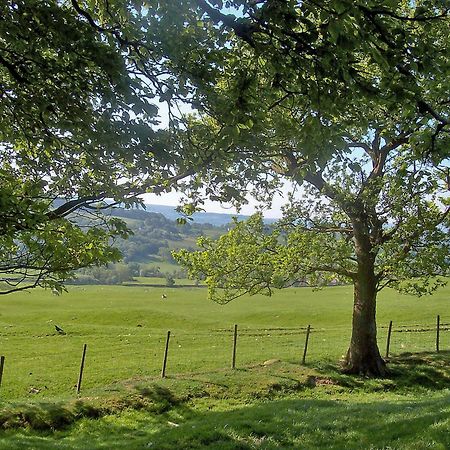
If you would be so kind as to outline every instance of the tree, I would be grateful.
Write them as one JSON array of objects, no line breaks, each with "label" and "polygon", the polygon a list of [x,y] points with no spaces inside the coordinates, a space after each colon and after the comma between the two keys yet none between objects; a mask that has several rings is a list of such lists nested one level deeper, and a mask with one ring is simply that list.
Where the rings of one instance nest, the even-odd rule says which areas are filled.
[{"label": "tree", "polygon": [[169,274],[166,274],[166,285],[167,287],[171,287],[175,286],[176,283],[174,278],[173,275]]},{"label": "tree", "polygon": [[448,197],[450,170],[448,166],[436,166],[426,161],[418,162],[412,159],[407,136],[398,136],[396,140],[384,140],[377,129],[373,138],[350,145],[363,152],[363,157],[349,150],[340,152],[318,171],[308,171],[304,176],[304,189],[301,200],[294,201],[285,209],[283,219],[270,232],[264,223],[261,215],[254,216],[246,222],[236,222],[234,228],[216,241],[202,237],[198,242],[203,250],[196,252],[180,251],[175,255],[177,260],[188,269],[191,276],[205,278],[209,297],[220,302],[227,302],[241,295],[261,293],[270,295],[273,288],[287,287],[299,280],[308,282],[314,286],[324,285],[336,280],[353,283],[354,289],[353,321],[351,342],[343,366],[347,372],[378,376],[385,375],[385,366],[378,349],[376,337],[376,300],[378,292],[387,286],[420,296],[432,292],[446,281],[444,277],[450,275],[450,203]]},{"label": "tree", "polygon": [[108,209],[116,202],[128,206],[141,202],[137,195],[148,191],[163,192],[171,185],[193,173],[197,161],[171,143],[170,132],[157,127],[158,103],[188,95],[187,89],[178,84],[166,64],[164,44],[153,32],[160,27],[161,16],[154,15],[146,22],[137,1],[94,1],[21,0],[1,2],[0,10],[0,176],[0,295],[35,286],[62,288],[62,283],[78,268],[115,261],[121,256],[112,246],[115,238],[127,236],[128,232],[124,222],[108,216]]},{"label": "tree", "polygon": [[[215,7],[221,2],[198,0],[200,7],[215,26],[233,33],[226,55],[216,64],[215,83],[199,83],[206,118],[190,122],[190,140],[218,149],[215,153],[222,155],[222,181],[209,189],[219,199],[244,201],[246,192],[251,191],[259,199],[267,203],[285,178],[292,181],[299,194],[313,195],[312,203],[291,199],[299,208],[290,209],[291,225],[271,236],[262,233],[260,223],[239,226],[216,244],[204,239],[205,253],[181,253],[177,256],[194,274],[207,276],[211,296],[219,300],[232,293],[270,291],[271,286],[281,286],[293,279],[307,277],[316,283],[330,280],[329,273],[353,282],[355,291],[352,340],[345,363],[347,371],[383,375],[386,369],[377,349],[375,313],[376,294],[385,284],[421,293],[436,286],[427,275],[445,274],[448,255],[448,213],[445,197],[448,149],[448,84],[445,80],[448,10],[439,2],[391,2],[381,6],[373,2],[330,1],[326,2],[229,2],[242,10],[242,17],[227,15]],[[431,261],[435,250],[436,262]]]}]

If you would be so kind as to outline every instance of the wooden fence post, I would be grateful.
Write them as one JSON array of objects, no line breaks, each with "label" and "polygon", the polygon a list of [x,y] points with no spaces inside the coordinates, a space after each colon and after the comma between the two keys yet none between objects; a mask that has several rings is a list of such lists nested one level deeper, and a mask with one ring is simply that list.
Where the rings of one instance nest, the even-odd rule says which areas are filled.
[{"label": "wooden fence post", "polygon": [[237,338],[237,329],[238,325],[236,323],[234,326],[233,349],[232,352],[232,369],[235,369],[236,363],[236,356]]},{"label": "wooden fence post", "polygon": [[2,383],[2,382],[4,366],[5,356],[0,356],[0,387]]},{"label": "wooden fence post", "polygon": [[77,386],[77,394],[79,394],[81,389],[82,378],[84,369],[85,359],[87,347],[87,344],[84,344],[83,349],[79,375]]},{"label": "wooden fence post", "polygon": [[307,351],[309,339],[310,331],[311,327],[312,326],[308,325],[306,333],[306,336],[304,350],[302,360],[302,365],[304,365],[305,364]]},{"label": "wooden fence post", "polygon": [[439,347],[440,329],[440,315],[437,315],[436,328],[436,352],[439,353]]},{"label": "wooden fence post", "polygon": [[390,345],[391,338],[392,326],[392,321],[390,321],[388,331],[387,340],[386,349],[386,353],[385,357],[387,358],[389,357]]},{"label": "wooden fence post", "polygon": [[161,378],[165,378],[166,367],[168,355],[169,343],[171,331],[168,331],[165,345],[165,349],[164,353],[163,364],[161,372]]}]

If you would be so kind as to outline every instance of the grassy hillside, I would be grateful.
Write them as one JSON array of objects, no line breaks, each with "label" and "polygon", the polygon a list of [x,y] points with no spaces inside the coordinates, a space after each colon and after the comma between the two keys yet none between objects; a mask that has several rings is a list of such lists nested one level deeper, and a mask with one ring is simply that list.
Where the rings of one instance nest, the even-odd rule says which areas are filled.
[{"label": "grassy hillside", "polygon": [[[160,370],[166,332],[171,329],[172,335],[167,371],[169,375],[226,368],[230,365],[233,323],[239,325],[237,364],[242,367],[276,358],[291,363],[297,363],[301,357],[307,324],[313,327],[307,361],[314,366],[338,361],[345,351],[349,342],[352,304],[351,287],[333,287],[314,292],[307,288],[287,289],[270,298],[258,296],[242,298],[224,306],[207,301],[205,289],[124,287],[101,286],[91,287],[73,286],[68,293],[58,297],[47,291],[36,290],[30,293],[18,293],[2,299],[0,322],[2,353],[6,358],[4,378],[1,390],[3,399],[47,398],[57,395],[73,395],[83,343],[88,343],[88,349],[83,389],[87,390],[132,376],[157,375]],[[441,349],[450,349],[448,302],[450,291],[448,287],[429,298],[417,299],[387,291],[380,296],[378,318],[380,347],[384,351],[388,322],[393,319],[394,327],[391,348],[392,354],[434,350],[435,340],[434,322],[437,314],[442,314]],[[55,323],[67,333],[61,336],[54,329]],[[161,299],[163,292],[168,298]]]},{"label": "grassy hillside", "polygon": [[[197,248],[197,240],[199,236],[204,236],[216,238],[226,231],[226,227],[219,227],[209,224],[188,221],[184,224],[180,224],[173,220],[166,217],[162,214],[143,210],[127,210],[118,208],[110,211],[111,214],[125,221],[132,233],[127,240],[119,239],[115,242],[115,246],[121,251],[123,259],[121,263],[111,264],[106,267],[99,267],[80,269],[77,273],[77,279],[70,282],[79,285],[96,284],[119,285],[131,282],[139,277],[165,278],[169,276],[176,279],[182,279],[186,277],[185,273],[173,258],[171,252],[180,248],[191,249]],[[194,281],[190,281],[189,285],[194,285]]]}]

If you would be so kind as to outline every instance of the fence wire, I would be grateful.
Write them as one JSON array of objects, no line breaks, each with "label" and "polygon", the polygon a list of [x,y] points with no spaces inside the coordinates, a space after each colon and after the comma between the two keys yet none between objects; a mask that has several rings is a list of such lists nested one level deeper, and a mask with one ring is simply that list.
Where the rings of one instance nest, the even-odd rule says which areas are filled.
[{"label": "fence wire", "polygon": [[[101,331],[97,333],[79,331],[78,334],[34,336],[30,337],[17,331],[13,334],[2,334],[5,363],[2,385],[0,389],[0,397],[11,399],[24,398],[31,395],[48,395],[73,394],[77,381],[83,344],[88,344],[84,373],[83,390],[103,387],[116,381],[134,377],[158,377],[161,370],[167,330],[141,328],[129,333],[118,332],[114,337]],[[171,335],[166,372],[169,377],[188,373],[204,372],[231,367],[232,358],[233,326],[193,332],[173,329]],[[276,328],[271,327],[251,328],[239,323],[236,356],[236,367],[241,368],[273,359],[300,364],[303,353],[307,326]],[[321,327],[312,323],[306,363],[312,365],[325,362],[336,362],[343,357],[349,344],[351,331],[348,326]],[[390,345],[390,356],[406,353],[436,352],[437,323],[430,321],[426,323],[413,323],[393,324]],[[439,347],[441,351],[450,350],[450,323],[441,320],[439,328]],[[388,324],[378,325],[378,342],[381,354],[385,355],[388,328]]]}]

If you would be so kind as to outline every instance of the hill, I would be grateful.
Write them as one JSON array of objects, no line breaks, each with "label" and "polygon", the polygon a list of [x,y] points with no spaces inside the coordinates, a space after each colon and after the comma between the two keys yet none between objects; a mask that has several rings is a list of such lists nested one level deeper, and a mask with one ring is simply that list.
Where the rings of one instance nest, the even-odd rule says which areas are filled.
[{"label": "hill", "polygon": [[[178,265],[171,255],[171,251],[183,248],[193,250],[197,248],[196,241],[201,236],[217,238],[228,230],[234,216],[241,220],[245,220],[249,216],[220,213],[197,212],[184,224],[177,223],[177,219],[182,217],[175,207],[169,206],[148,204],[145,209],[127,209],[116,207],[109,209],[106,213],[124,220],[133,233],[127,240],[117,240],[116,245],[123,253],[123,262],[118,264],[112,264],[105,268],[101,267],[78,270],[77,279],[71,282],[77,284],[120,284],[124,282],[138,281],[147,284],[162,284],[173,285],[175,279],[184,279],[183,283],[177,284],[194,284],[186,279],[186,274]],[[266,219],[266,223],[273,223],[276,219]]]},{"label": "hill", "polygon": [[[172,221],[176,221],[178,218],[182,217],[180,213],[176,211],[176,207],[164,205],[146,204],[146,210],[138,209],[126,210],[118,208],[114,214],[119,216],[117,217],[125,217],[145,219],[149,215],[156,213],[162,214],[166,218]],[[245,215],[224,213],[202,212],[197,212],[192,215],[192,223],[199,224],[209,224],[216,227],[222,227],[228,225],[232,222],[232,218],[236,217],[240,220],[246,220],[249,216]],[[266,217],[265,222],[272,223],[276,221],[276,219]]]},{"label": "hill", "polygon": [[[237,217],[241,220],[245,220],[249,216],[224,213],[197,212],[192,215],[193,223],[204,224],[210,224],[217,227],[227,225],[231,222],[233,217]],[[146,204],[146,212],[155,213],[159,213],[163,215],[168,219],[174,221],[181,216],[176,210],[173,206],[158,205],[152,204]]]},{"label": "hill", "polygon": [[149,205],[147,210],[135,209],[112,208],[108,213],[125,221],[133,234],[126,240],[117,240],[116,245],[123,253],[123,262],[118,264],[112,264],[105,268],[101,267],[78,270],[77,279],[72,283],[81,284],[119,284],[132,281],[138,277],[139,281],[149,284],[173,284],[175,279],[182,279],[187,276],[179,267],[171,255],[171,251],[182,248],[195,249],[197,238],[204,235],[215,239],[226,231],[231,221],[232,215],[208,213],[197,213],[192,221],[181,224],[175,220],[181,216],[173,207],[154,205]]}]

